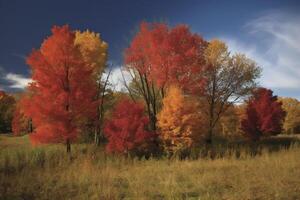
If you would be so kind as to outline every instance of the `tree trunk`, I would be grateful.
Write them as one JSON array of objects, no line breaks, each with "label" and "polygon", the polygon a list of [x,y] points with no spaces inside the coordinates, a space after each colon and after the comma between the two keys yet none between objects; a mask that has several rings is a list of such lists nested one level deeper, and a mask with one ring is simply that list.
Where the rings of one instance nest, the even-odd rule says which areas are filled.
[{"label": "tree trunk", "polygon": [[[95,128],[95,139],[94,141],[96,146],[98,146],[100,145],[100,141],[103,140],[104,137],[103,136],[101,133],[102,128],[104,119],[104,100],[106,88],[109,80],[110,75],[112,71],[112,69],[110,69],[105,81],[104,85],[101,92],[101,84],[100,80],[99,79],[98,86],[97,98],[98,100],[101,98],[101,101],[100,105],[97,106],[97,118],[98,122],[96,122],[97,124]],[[100,96],[100,91],[101,93],[101,97]]]},{"label": "tree trunk", "polygon": [[100,130],[101,132],[100,128],[97,128],[95,131],[95,135],[94,142],[96,146],[99,146],[100,144],[101,138],[102,140],[101,136],[101,134]]},{"label": "tree trunk", "polygon": [[153,114],[152,113],[150,117],[151,125],[151,129],[152,131],[156,131],[156,122],[157,120],[155,115]]},{"label": "tree trunk", "polygon": [[33,131],[33,126],[32,119],[30,119],[30,133],[34,132]]},{"label": "tree trunk", "polygon": [[212,138],[214,126],[213,125],[214,116],[213,109],[214,106],[213,105],[211,106],[212,108],[210,112],[210,117],[208,131],[208,137],[206,139],[206,143],[210,145],[211,143],[212,145]]},{"label": "tree trunk", "polygon": [[67,150],[66,148],[68,154],[72,153],[71,152],[71,144],[69,139],[67,139],[66,142],[66,146]]},{"label": "tree trunk", "polygon": [[29,119],[28,122],[28,128],[27,129],[28,133],[32,133],[33,132],[33,128],[32,119]]},{"label": "tree trunk", "polygon": [[206,139],[206,143],[208,144],[212,144],[212,140],[213,130],[212,128],[209,128],[208,133],[208,137]]},{"label": "tree trunk", "polygon": [[214,119],[215,103],[215,95],[216,85],[216,81],[215,72],[213,78],[212,92],[211,97],[209,103],[210,108],[209,109],[209,123],[208,138],[206,139],[206,143],[210,145],[211,143],[212,145],[212,138],[214,125],[214,121],[215,117]]}]

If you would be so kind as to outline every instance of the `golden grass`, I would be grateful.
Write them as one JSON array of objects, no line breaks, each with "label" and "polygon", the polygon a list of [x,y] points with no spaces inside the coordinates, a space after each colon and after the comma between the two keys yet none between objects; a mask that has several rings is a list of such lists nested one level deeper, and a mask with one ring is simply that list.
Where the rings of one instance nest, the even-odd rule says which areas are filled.
[{"label": "golden grass", "polygon": [[[230,156],[213,160],[208,159],[186,160],[151,159],[149,160],[127,159],[119,157],[105,155],[101,149],[97,149],[87,145],[74,145],[72,151],[73,158],[70,160],[66,154],[64,146],[56,145],[49,145],[32,149],[27,142],[27,138],[10,138],[0,137],[0,144],[1,152],[0,159],[0,199],[202,199],[300,199],[300,147],[296,145],[288,149],[283,149],[275,153],[264,153],[260,156],[252,157],[246,154],[241,155],[240,159]],[[20,148],[16,148],[12,141],[6,140],[19,140]],[[22,145],[20,140],[24,140],[24,144]],[[11,149],[8,144],[12,145]]]}]

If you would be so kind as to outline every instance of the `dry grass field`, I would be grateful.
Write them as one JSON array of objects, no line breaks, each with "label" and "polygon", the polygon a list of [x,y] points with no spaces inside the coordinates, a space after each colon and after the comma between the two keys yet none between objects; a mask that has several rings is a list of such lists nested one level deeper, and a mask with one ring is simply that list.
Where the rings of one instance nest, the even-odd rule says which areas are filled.
[{"label": "dry grass field", "polygon": [[63,145],[50,145],[39,147],[31,147],[27,136],[19,137],[0,136],[0,199],[7,199],[12,200],[17,199],[87,199],[158,199],[217,199],[283,199],[300,199],[300,144],[294,144],[288,148],[281,148],[277,151],[271,152],[263,148],[258,156],[252,156],[246,151],[240,151],[237,159],[236,154],[226,152],[214,159],[202,158],[191,160],[168,159],[164,158],[156,159],[132,159],[106,155],[101,148],[96,149],[91,145],[73,145],[72,158],[67,156]]}]

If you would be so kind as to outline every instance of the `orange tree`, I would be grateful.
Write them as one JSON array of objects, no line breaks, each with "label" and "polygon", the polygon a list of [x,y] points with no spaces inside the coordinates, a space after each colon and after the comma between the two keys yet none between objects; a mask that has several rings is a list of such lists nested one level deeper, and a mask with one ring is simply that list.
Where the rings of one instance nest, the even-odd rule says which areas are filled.
[{"label": "orange tree", "polygon": [[33,82],[28,88],[30,98],[23,99],[23,104],[22,108],[26,116],[32,119],[35,129],[31,136],[32,142],[43,143],[65,143],[67,148],[67,152],[71,152],[71,142],[76,139],[79,132],[79,125],[86,118],[95,118],[96,112],[96,107],[98,103],[95,99],[97,91],[95,81],[93,78],[94,70],[83,58],[78,47],[74,44],[75,36],[75,32],[71,31],[68,25],[60,27],[56,26],[52,27],[52,35],[45,39],[41,46],[41,48],[32,52],[27,59],[28,64],[32,70],[32,78]]},{"label": "orange tree", "polygon": [[159,136],[163,144],[165,151],[169,154],[175,154],[182,151],[186,150],[199,143],[203,138],[202,126],[203,124],[203,119],[199,110],[198,102],[194,98],[190,97],[184,95],[180,88],[175,86],[170,86],[166,96],[163,100],[163,107],[158,116]]}]

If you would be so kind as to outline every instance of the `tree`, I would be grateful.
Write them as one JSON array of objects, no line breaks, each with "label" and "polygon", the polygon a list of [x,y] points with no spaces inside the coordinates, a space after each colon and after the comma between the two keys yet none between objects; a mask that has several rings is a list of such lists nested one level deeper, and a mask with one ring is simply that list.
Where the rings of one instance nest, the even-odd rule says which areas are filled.
[{"label": "tree", "polygon": [[104,41],[101,38],[99,33],[92,32],[88,30],[84,31],[85,32],[76,31],[75,36],[74,44],[78,47],[81,54],[85,62],[93,68],[96,77],[94,77],[98,80],[105,68],[108,55],[108,44]]},{"label": "tree", "polygon": [[205,97],[207,101],[206,112],[207,118],[209,119],[208,134],[206,140],[208,144],[212,144],[212,138],[214,129],[220,118],[227,109],[242,98],[250,94],[251,90],[257,86],[255,81],[260,75],[260,68],[255,63],[255,62],[240,54],[231,55],[225,43],[218,40],[212,40],[209,44],[205,51],[205,56],[206,62],[209,67],[207,71],[207,81]]},{"label": "tree", "polygon": [[237,106],[233,105],[229,106],[231,107],[228,107],[220,119],[218,124],[217,125],[217,126],[222,134],[222,136],[230,137],[237,136],[239,132],[240,127],[240,123],[237,108],[238,110]]},{"label": "tree", "polygon": [[149,118],[144,115],[144,105],[140,102],[133,102],[127,98],[122,98],[118,103],[113,111],[111,119],[106,121],[104,127],[104,133],[108,140],[108,143],[105,149],[109,152],[124,154],[135,152],[140,146],[149,141],[154,137],[154,133],[147,130],[147,126],[149,122]]},{"label": "tree", "polygon": [[242,120],[241,127],[244,132],[246,136],[255,141],[259,140],[261,136],[266,136],[275,135],[281,133],[282,129],[283,121],[286,114],[282,107],[282,103],[277,100],[277,96],[273,96],[273,92],[265,88],[259,88],[254,91],[254,95],[250,99],[247,106],[246,111],[246,118]]},{"label": "tree", "polygon": [[66,25],[61,27],[55,26],[52,29],[52,34],[42,43],[41,48],[32,52],[27,59],[28,64],[32,70],[32,82],[28,88],[30,97],[24,98],[22,108],[26,116],[32,118],[35,129],[30,138],[33,142],[42,143],[55,143],[62,142],[66,143],[67,152],[71,152],[71,142],[74,141],[79,133],[79,124],[87,118],[94,118],[96,109],[98,103],[95,99],[96,93],[96,85],[93,78],[93,69],[83,58],[79,49],[74,43],[75,37],[75,33],[71,31],[69,26]]},{"label": "tree", "polygon": [[26,117],[21,109],[21,104],[18,102],[15,109],[13,118],[12,123],[12,131],[15,136],[23,135],[25,134],[33,131],[32,128],[31,120]]},{"label": "tree", "polygon": [[300,131],[300,103],[297,99],[291,98],[279,98],[279,101],[282,102],[282,106],[286,113],[285,121],[284,122],[283,127],[286,133],[293,134],[294,134],[296,128],[297,130],[297,127]]},{"label": "tree", "polygon": [[170,86],[166,96],[163,100],[163,107],[158,115],[158,119],[159,135],[163,143],[165,150],[170,154],[174,154],[179,153],[185,150],[189,149],[199,143],[203,138],[203,119],[199,111],[198,102],[193,98],[189,96],[185,96],[179,87],[175,86]]},{"label": "tree", "polygon": [[205,79],[202,72],[206,70],[203,53],[207,43],[197,34],[192,34],[187,26],[183,25],[179,25],[173,28],[168,27],[166,24],[160,23],[149,23],[143,22],[140,26],[140,30],[135,36],[130,45],[130,47],[125,50],[125,63],[129,72],[133,73],[132,77],[138,92],[145,102],[152,130],[156,131],[156,115],[160,106],[160,102],[157,100],[164,98],[164,91],[167,86],[173,84],[177,84],[185,91],[190,91],[196,89],[202,91],[205,81]]},{"label": "tree", "polygon": [[7,94],[3,91],[0,91],[0,133],[7,133],[12,131],[11,124],[15,107],[16,102],[13,96]]},{"label": "tree", "polygon": [[83,32],[77,31],[76,30],[75,44],[79,49],[84,60],[93,70],[94,75],[95,83],[97,83],[97,92],[96,99],[101,102],[97,108],[97,116],[94,120],[94,140],[96,145],[100,145],[100,138],[104,136],[101,134],[101,130],[103,122],[104,114],[104,108],[103,104],[104,100],[104,95],[106,91],[106,87],[108,83],[108,79],[111,72],[108,73],[107,77],[103,83],[102,79],[103,73],[105,69],[108,55],[108,44],[102,40],[99,33],[95,33],[88,30]]}]

